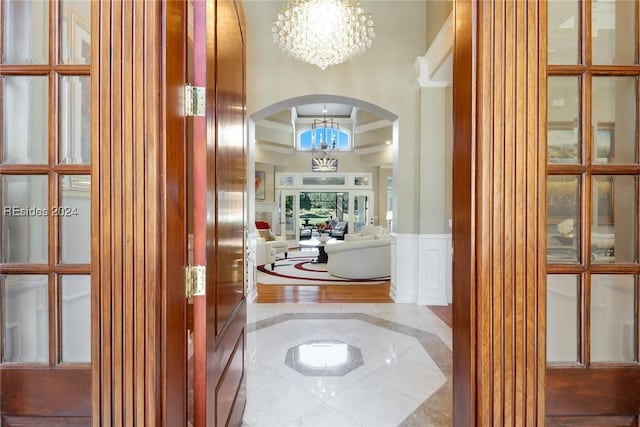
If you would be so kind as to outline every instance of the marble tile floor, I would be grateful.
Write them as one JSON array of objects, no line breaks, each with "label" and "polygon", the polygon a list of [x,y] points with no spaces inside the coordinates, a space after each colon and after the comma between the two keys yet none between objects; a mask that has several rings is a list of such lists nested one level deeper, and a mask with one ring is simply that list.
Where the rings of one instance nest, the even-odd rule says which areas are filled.
[{"label": "marble tile floor", "polygon": [[[247,360],[247,403],[242,427],[284,427],[305,426],[328,427],[393,427],[397,426],[444,427],[451,425],[451,329],[428,308],[410,304],[248,304]],[[349,368],[340,369],[340,363]]]}]

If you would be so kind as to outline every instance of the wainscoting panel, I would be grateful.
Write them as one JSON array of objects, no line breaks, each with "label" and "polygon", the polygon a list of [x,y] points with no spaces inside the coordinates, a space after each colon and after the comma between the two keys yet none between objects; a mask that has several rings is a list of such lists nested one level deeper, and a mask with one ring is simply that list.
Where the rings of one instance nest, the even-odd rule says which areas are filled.
[{"label": "wainscoting panel", "polygon": [[397,303],[413,303],[417,302],[418,264],[418,234],[405,234],[391,233],[391,286],[390,297]]},{"label": "wainscoting panel", "polygon": [[426,234],[418,236],[418,253],[417,266],[418,264],[417,301],[417,305],[446,305],[450,302],[451,288],[450,274],[451,266],[451,234]]}]

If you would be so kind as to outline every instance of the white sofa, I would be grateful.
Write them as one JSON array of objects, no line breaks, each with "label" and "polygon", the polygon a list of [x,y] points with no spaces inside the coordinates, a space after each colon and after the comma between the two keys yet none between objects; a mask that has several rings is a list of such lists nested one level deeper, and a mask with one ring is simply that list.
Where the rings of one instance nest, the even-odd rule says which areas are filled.
[{"label": "white sofa", "polygon": [[325,245],[325,250],[328,255],[327,271],[331,274],[338,277],[352,279],[366,279],[385,278],[390,276],[390,246],[391,240],[388,236],[378,235],[371,235],[369,236],[364,236],[360,239]]}]

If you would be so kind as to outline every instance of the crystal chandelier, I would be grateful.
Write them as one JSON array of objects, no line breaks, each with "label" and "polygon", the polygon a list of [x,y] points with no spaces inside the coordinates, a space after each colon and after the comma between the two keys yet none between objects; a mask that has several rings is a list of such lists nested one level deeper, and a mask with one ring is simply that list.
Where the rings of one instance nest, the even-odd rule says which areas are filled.
[{"label": "crystal chandelier", "polygon": [[273,24],[272,29],[274,41],[286,53],[296,59],[316,65],[323,70],[328,66],[338,64],[366,51],[372,44],[372,40],[375,36],[372,17],[364,11],[360,4],[351,0],[289,0],[287,6],[281,10]]}]

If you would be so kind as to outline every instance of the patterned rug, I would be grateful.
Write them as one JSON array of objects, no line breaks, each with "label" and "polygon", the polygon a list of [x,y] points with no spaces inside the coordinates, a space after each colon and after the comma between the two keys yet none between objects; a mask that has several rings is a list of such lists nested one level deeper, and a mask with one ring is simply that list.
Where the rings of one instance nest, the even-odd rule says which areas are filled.
[{"label": "patterned rug", "polygon": [[258,271],[257,282],[264,285],[344,285],[356,284],[361,285],[386,284],[390,277],[371,279],[346,279],[334,276],[327,272],[326,265],[321,263],[317,264],[311,263],[318,255],[317,249],[312,250],[296,251],[290,251],[287,259],[280,258],[276,261],[274,270],[271,269],[271,265],[262,265],[257,267]]}]

